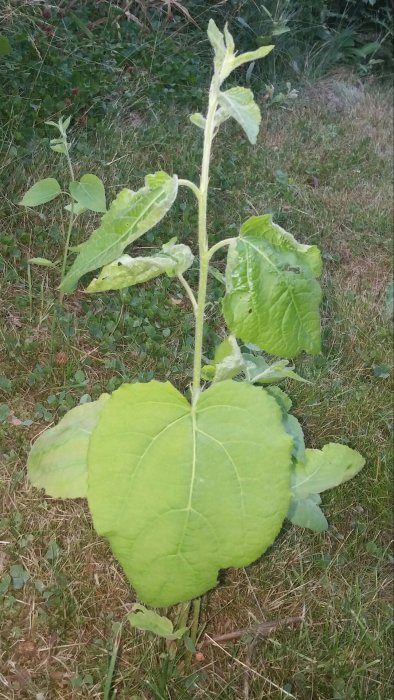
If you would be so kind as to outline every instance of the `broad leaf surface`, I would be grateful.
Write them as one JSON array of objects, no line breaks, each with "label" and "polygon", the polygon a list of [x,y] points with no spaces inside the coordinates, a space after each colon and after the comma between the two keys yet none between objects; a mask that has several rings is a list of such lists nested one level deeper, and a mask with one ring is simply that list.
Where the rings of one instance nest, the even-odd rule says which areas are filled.
[{"label": "broad leaf surface", "polygon": [[157,636],[170,640],[175,640],[179,639],[187,632],[188,628],[186,627],[178,629],[174,632],[173,623],[169,618],[162,616],[140,604],[133,604],[132,611],[128,616],[128,621],[132,627],[144,631],[148,631]]},{"label": "broad leaf surface", "polygon": [[109,394],[104,394],[96,401],[84,404],[71,409],[61,420],[58,425],[45,431],[35,442],[30,452],[28,460],[28,475],[31,482],[34,486],[44,489],[47,495],[57,498],[84,498],[87,494],[87,454],[90,437],[96,425],[103,407],[109,398]]},{"label": "broad leaf surface", "polygon": [[309,529],[317,533],[318,533],[328,530],[328,524],[325,516],[319,506],[320,500],[317,494],[304,499],[292,501],[287,516],[290,521],[295,525]]},{"label": "broad leaf surface", "polygon": [[261,116],[259,108],[254,100],[252,91],[246,88],[240,87],[235,87],[223,92],[219,92],[219,103],[226,112],[238,122],[245,132],[250,142],[255,145],[261,120]]},{"label": "broad leaf surface", "polygon": [[48,202],[56,198],[61,192],[60,186],[56,179],[52,178],[46,178],[39,181],[32,186],[25,194],[19,204],[23,206],[34,207]]},{"label": "broad leaf surface", "polygon": [[284,357],[293,357],[304,350],[314,355],[320,351],[320,329],[319,306],[321,298],[321,290],[316,278],[320,274],[321,264],[318,247],[299,244],[291,235],[272,222],[271,215],[249,218],[241,228],[240,237],[229,246],[226,276],[226,294],[223,301],[224,316],[231,331],[246,343],[254,343],[267,352]]},{"label": "broad leaf surface", "polygon": [[78,255],[60,287],[67,293],[72,293],[80,277],[86,273],[112,262],[121,256],[125,248],[132,242],[137,239],[154,226],[162,219],[172,205],[177,195],[178,181],[176,176],[172,177],[163,172],[158,172],[153,175],[148,175],[145,180],[145,187],[135,192],[124,188],[112,203],[108,211],[102,218],[100,227],[94,231],[88,240],[82,244]]},{"label": "broad leaf surface", "polygon": [[106,201],[104,185],[100,179],[95,174],[86,174],[81,177],[80,181],[72,181],[69,186],[70,192],[73,197],[80,206],[84,208],[95,212],[102,213],[106,213]]},{"label": "broad leaf surface", "polygon": [[162,247],[162,252],[149,257],[132,257],[128,255],[124,255],[114,262],[104,267],[97,278],[93,279],[85,291],[90,293],[121,289],[145,282],[162,274],[173,276],[183,272],[191,266],[194,257],[189,247],[182,244],[168,244]]},{"label": "broad leaf surface", "polygon": [[292,490],[294,498],[301,499],[307,498],[312,494],[320,493],[339,485],[354,477],[364,466],[365,460],[359,452],[341,444],[329,443],[320,450],[316,449],[306,449],[304,463],[297,462],[293,475]]},{"label": "broad leaf surface", "polygon": [[215,585],[219,569],[245,566],[260,556],[275,539],[288,509],[290,493],[290,466],[292,441],[283,428],[281,412],[274,399],[262,389],[229,380],[215,384],[202,393],[194,410],[185,398],[170,384],[153,381],[148,384],[124,385],[114,392],[104,408],[99,423],[92,436],[88,455],[89,471],[88,500],[96,531],[108,538],[114,553],[141,599],[154,607],[167,606],[201,595]]}]

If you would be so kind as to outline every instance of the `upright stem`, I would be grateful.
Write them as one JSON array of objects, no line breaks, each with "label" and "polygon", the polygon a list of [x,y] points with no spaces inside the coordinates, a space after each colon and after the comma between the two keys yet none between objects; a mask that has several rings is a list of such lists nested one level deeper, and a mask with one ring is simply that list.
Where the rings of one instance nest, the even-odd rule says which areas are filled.
[{"label": "upright stem", "polygon": [[[71,203],[71,208],[69,222],[66,236],[65,247],[64,246],[62,265],[61,272],[60,283],[62,283],[65,276],[66,269],[69,250],[72,229],[75,219],[74,215],[74,211],[73,200]],[[61,305],[64,295],[63,289],[60,289],[59,294],[59,301]]]},{"label": "upright stem", "polygon": [[217,76],[214,75],[210,87],[208,108],[204,133],[204,140],[203,155],[199,191],[198,232],[199,254],[200,263],[195,332],[195,346],[192,391],[193,406],[195,404],[200,393],[203,334],[209,262],[207,227],[207,203],[209,179],[209,169],[211,150],[215,127],[215,115],[218,103],[219,84]]}]

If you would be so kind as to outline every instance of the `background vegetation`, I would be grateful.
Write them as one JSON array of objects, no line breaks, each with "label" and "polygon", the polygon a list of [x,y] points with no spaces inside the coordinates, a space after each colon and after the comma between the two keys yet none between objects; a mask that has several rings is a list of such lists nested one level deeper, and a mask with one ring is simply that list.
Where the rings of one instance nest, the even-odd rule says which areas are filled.
[{"label": "background vegetation", "polygon": [[[55,316],[56,280],[51,269],[34,268],[30,296],[26,260],[32,256],[59,257],[65,224],[60,204],[28,212],[16,206],[24,191],[38,178],[52,175],[66,183],[67,169],[60,156],[49,151],[47,119],[72,114],[73,155],[77,175],[91,171],[105,180],[109,200],[123,186],[138,188],[144,175],[160,167],[192,179],[198,177],[201,143],[186,115],[203,107],[211,60],[204,30],[209,16],[228,22],[239,44],[246,49],[273,40],[277,47],[270,57],[239,77],[252,86],[263,110],[263,127],[257,146],[252,150],[234,124],[226,124],[215,148],[210,209],[212,235],[232,232],[248,215],[271,211],[276,221],[304,242],[319,244],[325,259],[322,356],[298,359],[297,370],[314,383],[287,387],[312,447],[331,440],[347,442],[365,454],[368,466],[358,478],[326,497],[324,503],[332,528],[321,536],[286,527],[273,551],[247,570],[227,573],[220,587],[203,602],[202,623],[210,636],[253,623],[306,613],[302,627],[278,629],[269,639],[245,640],[218,647],[203,645],[191,668],[170,664],[158,642],[125,628],[114,687],[121,699],[247,698],[350,699],[388,700],[391,688],[391,534],[390,468],[392,283],[391,278],[391,96],[390,87],[392,24],[390,3],[304,1],[151,2],[133,2],[2,2],[0,37],[1,202],[0,257],[2,316],[0,331],[0,427],[1,437],[0,602],[3,638],[0,655],[0,698],[101,698],[111,653],[121,621],[134,599],[106,545],[94,536],[84,503],[52,503],[27,485],[24,472],[30,441],[74,405],[116,388],[121,382],[173,377],[181,390],[190,383],[193,318],[182,290],[171,280],[161,279],[137,289],[89,297],[78,291]],[[176,235],[193,245],[196,214],[191,197],[184,192],[168,218],[139,242],[141,252]],[[216,322],[224,261],[219,261],[210,292],[205,344],[207,355],[226,331]],[[96,225],[94,215],[85,215],[73,233],[76,244]]]}]

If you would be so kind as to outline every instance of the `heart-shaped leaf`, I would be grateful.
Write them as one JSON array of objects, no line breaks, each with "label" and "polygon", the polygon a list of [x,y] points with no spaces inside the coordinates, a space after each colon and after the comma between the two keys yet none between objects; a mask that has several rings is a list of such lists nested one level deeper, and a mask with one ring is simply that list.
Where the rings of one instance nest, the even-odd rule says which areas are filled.
[{"label": "heart-shaped leaf", "polygon": [[280,408],[263,389],[231,381],[215,384],[202,393],[194,407],[169,383],[154,383],[124,385],[114,392],[104,408],[90,442],[88,500],[96,531],[109,539],[113,551],[141,599],[154,607],[167,606],[199,596],[216,584],[218,571],[224,568],[245,566],[260,556],[272,543],[278,533],[288,509],[290,492],[290,468],[292,440],[284,430]]},{"label": "heart-shaped leaf", "polygon": [[104,394],[96,401],[87,403],[77,406],[69,411],[56,426],[45,431],[35,442],[30,452],[28,460],[28,475],[31,482],[34,486],[45,489],[46,494],[56,498],[84,498],[87,494],[87,453],[91,434],[95,427],[105,403],[109,398],[109,394]]},{"label": "heart-shaped leaf", "polygon": [[95,174],[86,174],[81,177],[80,181],[72,181],[69,186],[70,192],[73,197],[80,206],[92,211],[100,213],[106,213],[106,201],[104,185],[100,179]]},{"label": "heart-shaped leaf", "polygon": [[45,178],[34,184],[25,194],[19,204],[23,206],[34,207],[49,202],[58,196],[61,192],[60,186],[56,179],[52,178]]},{"label": "heart-shaped leaf", "polygon": [[62,283],[61,287],[65,293],[72,293],[80,277],[90,271],[112,262],[121,256],[124,250],[128,245],[154,226],[162,219],[172,205],[177,195],[178,181],[176,176],[172,177],[163,172],[158,172],[153,175],[148,175],[145,180],[146,186],[136,192],[127,189],[123,189],[112,203],[108,211],[102,218],[100,227],[93,232],[88,240],[82,244],[78,255]]},{"label": "heart-shaped leaf", "polygon": [[320,352],[320,329],[319,306],[321,298],[321,290],[316,278],[320,273],[321,263],[318,247],[299,244],[291,235],[272,222],[271,214],[248,219],[241,228],[240,235],[229,247],[226,275],[226,293],[223,303],[225,319],[231,331],[246,343],[254,343],[267,352],[284,357],[293,357],[303,350],[312,354]]}]

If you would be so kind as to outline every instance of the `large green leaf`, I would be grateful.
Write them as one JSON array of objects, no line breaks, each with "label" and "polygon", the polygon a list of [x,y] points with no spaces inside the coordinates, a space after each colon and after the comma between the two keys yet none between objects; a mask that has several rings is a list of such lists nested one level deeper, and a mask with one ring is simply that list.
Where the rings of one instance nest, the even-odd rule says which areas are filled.
[{"label": "large green leaf", "polygon": [[115,554],[141,599],[154,607],[166,606],[201,595],[216,584],[218,571],[223,568],[246,566],[269,547],[278,533],[289,505],[290,489],[290,466],[292,441],[283,428],[281,412],[274,399],[262,389],[228,380],[214,385],[202,393],[194,407],[169,383],[158,383],[124,385],[114,392],[104,408],[99,423],[92,436],[88,455],[89,471],[88,500],[96,531],[107,537]]},{"label": "large green leaf", "polygon": [[108,212],[103,216],[100,227],[94,231],[88,240],[82,244],[78,255],[61,286],[65,293],[72,293],[80,277],[86,273],[112,262],[121,256],[124,250],[128,245],[154,226],[162,219],[172,205],[176,197],[178,186],[178,180],[176,176],[171,177],[162,171],[145,177],[145,187],[135,192],[124,188],[112,203]]},{"label": "large green leaf", "polygon": [[128,255],[124,255],[114,262],[104,267],[97,278],[93,279],[85,291],[89,293],[120,289],[142,283],[165,273],[170,276],[182,273],[192,265],[194,257],[189,247],[183,244],[175,244],[170,242],[162,247],[162,251],[150,257],[132,257]]},{"label": "large green leaf", "polygon": [[104,185],[100,179],[95,174],[86,174],[81,177],[80,181],[72,181],[69,186],[70,192],[73,197],[79,205],[85,209],[100,213],[106,213],[106,201]]},{"label": "large green leaf", "polygon": [[321,266],[320,254],[317,247],[299,244],[294,237],[272,222],[271,214],[248,219],[241,228],[240,235],[229,247],[226,275],[226,292],[223,302],[223,308],[226,321],[231,331],[246,343],[253,343],[270,353],[285,357],[292,357],[304,350],[312,354],[320,352],[320,328],[319,309],[321,290],[316,278],[320,274]]},{"label": "large green leaf", "polygon": [[109,398],[109,394],[104,394],[96,401],[83,404],[71,409],[61,420],[58,425],[45,431],[35,442],[30,452],[28,460],[28,475],[31,482],[36,487],[45,489],[46,494],[55,498],[82,498],[87,496],[87,455],[90,436],[96,425],[103,407]]},{"label": "large green leaf", "polygon": [[299,499],[308,498],[311,494],[320,493],[339,485],[354,477],[364,466],[365,460],[359,452],[341,444],[329,443],[320,450],[316,449],[306,449],[304,463],[297,462],[293,475],[292,492],[294,497]]},{"label": "large green leaf", "polygon": [[58,196],[61,192],[60,186],[56,179],[52,178],[45,178],[34,184],[25,194],[19,204],[23,206],[34,207],[49,202]]},{"label": "large green leaf", "polygon": [[238,86],[230,89],[224,92],[219,92],[219,103],[228,115],[234,118],[244,130],[250,142],[255,145],[261,120],[261,115],[259,107],[254,100],[252,90]]}]

